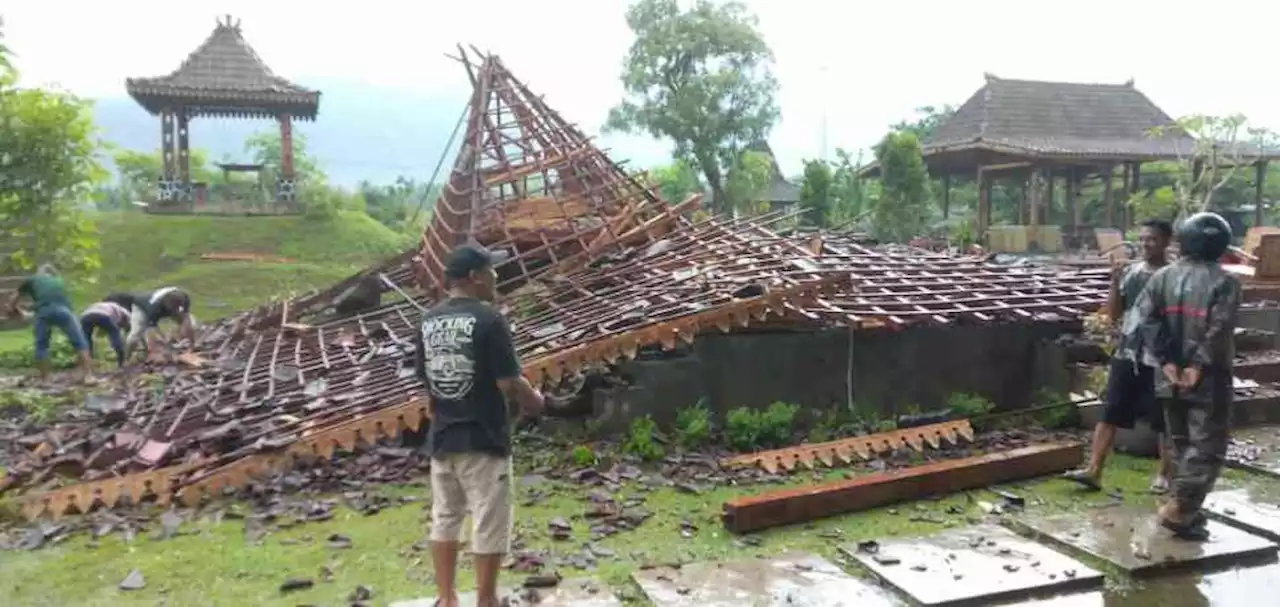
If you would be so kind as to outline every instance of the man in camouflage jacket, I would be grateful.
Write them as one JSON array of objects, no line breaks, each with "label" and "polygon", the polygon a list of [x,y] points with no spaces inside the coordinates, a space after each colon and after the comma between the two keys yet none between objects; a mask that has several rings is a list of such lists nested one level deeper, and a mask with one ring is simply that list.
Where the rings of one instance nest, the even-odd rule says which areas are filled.
[{"label": "man in camouflage jacket", "polygon": [[1229,437],[1229,419],[1233,393],[1234,333],[1242,289],[1239,280],[1222,269],[1217,260],[1219,253],[1190,254],[1183,243],[1183,259],[1153,274],[1125,321],[1125,334],[1142,334],[1145,362],[1161,371],[1156,374],[1156,394],[1163,402],[1167,429],[1175,453],[1174,498],[1160,509],[1161,523],[1183,539],[1207,539],[1201,505],[1215,483],[1223,466]]}]

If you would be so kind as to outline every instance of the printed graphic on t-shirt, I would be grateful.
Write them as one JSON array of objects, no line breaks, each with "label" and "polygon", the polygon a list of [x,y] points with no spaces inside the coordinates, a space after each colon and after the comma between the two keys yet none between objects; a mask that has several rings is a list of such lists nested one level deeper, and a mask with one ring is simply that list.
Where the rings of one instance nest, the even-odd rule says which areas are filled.
[{"label": "printed graphic on t-shirt", "polygon": [[468,395],[474,383],[475,369],[473,338],[477,317],[469,313],[443,315],[425,319],[420,329],[424,348],[425,370],[430,391],[435,398],[449,400],[460,400]]}]

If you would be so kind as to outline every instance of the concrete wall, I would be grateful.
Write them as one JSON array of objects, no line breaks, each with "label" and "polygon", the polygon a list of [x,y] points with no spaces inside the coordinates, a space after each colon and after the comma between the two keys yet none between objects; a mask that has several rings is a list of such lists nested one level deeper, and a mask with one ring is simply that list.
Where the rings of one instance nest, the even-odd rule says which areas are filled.
[{"label": "concrete wall", "polygon": [[762,407],[779,400],[822,409],[846,404],[852,378],[852,401],[868,413],[889,414],[913,404],[927,410],[944,406],[951,393],[964,392],[982,395],[1003,409],[1027,406],[1038,389],[1046,387],[1064,392],[1071,386],[1063,348],[1052,343],[1054,337],[1079,326],[1060,324],[1021,325],[924,327],[895,332],[870,333],[833,330],[815,333],[761,333],[700,336],[680,357],[634,361],[623,366],[622,373],[631,377],[633,386],[597,391],[592,401],[596,417],[606,427],[621,427],[638,415],[651,415],[661,423],[670,423],[678,410],[702,399],[719,415],[739,406]]}]

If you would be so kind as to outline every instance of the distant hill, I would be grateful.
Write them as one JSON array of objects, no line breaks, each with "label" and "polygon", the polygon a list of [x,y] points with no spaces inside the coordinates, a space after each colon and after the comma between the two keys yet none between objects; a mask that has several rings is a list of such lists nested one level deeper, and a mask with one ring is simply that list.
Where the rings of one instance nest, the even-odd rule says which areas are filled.
[{"label": "distant hill", "polygon": [[[318,88],[323,92],[318,121],[298,123],[294,131],[306,135],[310,152],[334,182],[350,186],[363,179],[386,184],[403,175],[429,180],[469,97],[467,91],[436,94],[404,91],[358,83],[310,81],[306,85]],[[120,96],[96,99],[95,117],[105,139],[120,146],[141,151],[158,149],[161,124],[122,92]],[[191,147],[208,150],[211,160],[248,161],[242,142],[253,132],[276,129],[275,123],[266,120],[198,119],[191,122]],[[616,160],[631,160],[626,164],[631,171],[667,163],[669,147],[646,138],[610,136],[601,142]],[[568,117],[589,133],[601,116]],[[440,171],[449,170],[457,141]]]}]

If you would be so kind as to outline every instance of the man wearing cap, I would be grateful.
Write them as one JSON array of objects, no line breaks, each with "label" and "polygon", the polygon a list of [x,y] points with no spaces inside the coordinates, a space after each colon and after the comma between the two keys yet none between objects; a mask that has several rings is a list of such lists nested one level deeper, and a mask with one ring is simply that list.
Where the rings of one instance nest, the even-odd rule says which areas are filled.
[{"label": "man wearing cap", "polygon": [[475,557],[478,606],[498,606],[497,579],[503,556],[508,552],[514,515],[510,434],[506,401],[516,402],[524,416],[536,416],[544,406],[543,396],[523,378],[508,323],[491,304],[497,294],[495,265],[507,257],[474,244],[465,244],[452,251],[445,264],[447,298],[425,313],[415,338],[417,371],[428,390],[432,418],[426,444],[431,459],[432,515],[431,542],[440,607],[455,607],[458,603],[455,578],[463,522],[469,512],[474,525],[469,548]]}]

